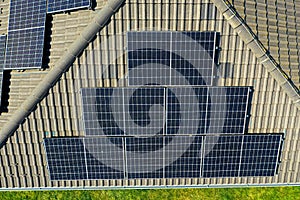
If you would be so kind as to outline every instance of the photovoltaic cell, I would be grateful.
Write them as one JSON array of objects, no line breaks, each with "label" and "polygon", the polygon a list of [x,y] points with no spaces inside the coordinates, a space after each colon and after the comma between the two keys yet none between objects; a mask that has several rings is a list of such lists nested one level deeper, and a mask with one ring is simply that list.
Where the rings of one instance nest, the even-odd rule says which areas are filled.
[{"label": "photovoltaic cell", "polygon": [[47,0],[22,1],[18,1],[14,0],[10,2],[10,9],[8,31],[7,44],[6,48],[5,69],[18,69],[37,68],[41,68],[42,64],[44,41],[45,26],[46,16],[46,8]]},{"label": "photovoltaic cell", "polygon": [[275,175],[279,157],[278,158],[281,143],[282,137],[281,135],[256,135],[252,136],[244,136],[243,145],[242,157],[241,162],[240,172],[239,176],[273,176]]},{"label": "photovoltaic cell", "polygon": [[147,137],[97,137],[75,138],[50,138],[44,139],[44,144],[47,156],[47,162],[51,180],[115,179],[161,178],[201,178],[255,176],[271,176],[275,175],[278,164],[282,139],[280,135],[222,135],[218,136],[169,136]]},{"label": "photovoltaic cell", "polygon": [[226,135],[227,136],[205,136],[205,143],[203,153],[204,160],[203,161],[203,177],[238,177],[239,173],[241,154],[242,143],[243,135],[230,136]]},{"label": "photovoltaic cell", "polygon": [[22,1],[15,0],[11,0],[10,3],[10,8],[9,21],[8,32],[17,30],[35,28],[39,27],[43,27],[45,26],[46,14],[46,8],[47,0],[33,0],[29,1],[21,0]]},{"label": "photovoltaic cell", "polygon": [[83,138],[45,138],[44,141],[44,145],[47,157],[48,167],[49,172],[51,180],[74,180],[87,179],[86,162],[84,149]]},{"label": "photovoltaic cell", "polygon": [[232,177],[255,176],[274,176],[278,165],[278,161],[280,153],[280,148],[282,139],[281,135],[228,135],[224,136],[205,136],[205,143],[203,155],[204,158],[203,163],[203,177]]},{"label": "photovoltaic cell", "polygon": [[91,0],[48,0],[48,13],[54,13],[63,11],[67,11],[76,9],[85,8],[90,8],[91,6]]},{"label": "photovoltaic cell", "polygon": [[88,179],[124,179],[125,175],[124,172],[125,161],[124,146],[124,139],[120,137],[99,137],[95,138],[91,137],[87,137],[83,139],[85,144],[86,159],[88,175]]},{"label": "photovoltaic cell", "polygon": [[250,87],[210,87],[208,90],[208,102],[206,127],[207,127],[206,133],[243,134],[245,129],[245,125],[247,118],[247,113],[249,104],[250,106],[249,99],[250,94],[251,90]]},{"label": "photovoltaic cell", "polygon": [[112,136],[129,135],[133,136],[140,135],[161,135],[164,131],[164,98],[165,100],[164,88],[89,88],[84,88],[82,91],[83,115],[83,119],[85,127],[85,132],[87,136]]},{"label": "photovoltaic cell", "polygon": [[11,31],[8,33],[8,37],[6,50],[5,69],[21,69],[34,68],[38,68],[42,67],[43,52],[44,42],[44,33],[45,27],[39,28],[25,29],[21,30]]},{"label": "photovoltaic cell", "polygon": [[192,88],[186,87],[172,87],[168,88],[160,87],[146,87],[142,88],[82,88],[83,118],[86,136],[119,136],[123,135],[132,136],[143,136],[165,135],[163,134],[172,135],[220,134],[243,134],[245,126],[250,89],[249,87],[196,87]]},{"label": "photovoltaic cell", "polygon": [[128,75],[129,85],[192,85],[196,86],[207,85],[212,85],[215,53],[216,39],[219,35],[215,32],[150,32],[127,32],[128,56]]},{"label": "photovoltaic cell", "polygon": [[165,138],[166,142],[165,151],[165,168],[164,170],[165,178],[201,178],[202,158],[202,154],[203,136],[178,136],[174,137],[166,136]]}]

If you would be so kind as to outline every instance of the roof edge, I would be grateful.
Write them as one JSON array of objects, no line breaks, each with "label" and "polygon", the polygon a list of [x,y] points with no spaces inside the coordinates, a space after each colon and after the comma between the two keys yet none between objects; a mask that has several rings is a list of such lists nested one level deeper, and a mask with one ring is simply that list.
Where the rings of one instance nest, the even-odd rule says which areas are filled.
[{"label": "roof edge", "polygon": [[13,114],[6,124],[4,125],[0,131],[0,149],[4,145],[9,137],[16,131],[19,126],[25,119],[34,109],[39,102],[45,97],[48,92],[57,82],[61,77],[64,72],[68,70],[75,60],[78,55],[82,52],[93,38],[107,23],[111,17],[121,6],[126,0],[109,0],[105,6],[101,10],[97,12],[95,16],[88,26],[83,30],[79,36],[70,46],[63,56],[56,62],[54,66],[45,76],[32,92],[20,106]]},{"label": "roof edge", "polygon": [[262,64],[265,68],[270,74],[278,83],[285,92],[290,98],[295,106],[300,110],[300,91],[290,79],[280,66],[270,54],[264,46],[259,40],[256,34],[252,30],[245,22],[239,14],[228,0],[211,0],[222,14],[228,22],[237,33],[250,50],[252,51],[257,58],[260,64]]}]

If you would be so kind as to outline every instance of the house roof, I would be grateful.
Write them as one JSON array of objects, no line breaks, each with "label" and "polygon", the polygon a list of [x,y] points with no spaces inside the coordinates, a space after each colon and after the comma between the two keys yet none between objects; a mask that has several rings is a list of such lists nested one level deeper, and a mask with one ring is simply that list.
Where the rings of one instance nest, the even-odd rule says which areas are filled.
[{"label": "house roof", "polygon": [[[68,188],[135,187],[195,186],[201,187],[214,186],[230,186],[300,184],[300,172],[299,168],[300,160],[300,136],[300,113],[297,89],[293,85],[299,86],[299,74],[295,73],[298,62],[298,45],[293,46],[294,33],[297,29],[297,2],[287,2],[283,5],[275,5],[277,11],[272,15],[266,12],[273,9],[271,2],[267,4],[253,1],[235,1],[231,3],[220,0],[200,0],[196,1],[182,0],[156,1],[146,1],[128,0],[89,44],[74,62],[70,68],[50,90],[46,97],[41,101],[0,150],[0,189],[39,188]],[[126,74],[125,33],[130,30],[218,31],[221,35],[220,68],[228,68],[231,73],[220,77],[218,85],[223,86],[253,86],[254,90],[251,112],[251,120],[248,129],[249,133],[285,133],[285,140],[278,175],[271,177],[206,178],[190,179],[155,179],[50,181],[44,148],[42,143],[44,138],[49,137],[83,136],[80,88],[85,87],[110,87],[123,86],[125,83],[118,81]],[[46,76],[63,54],[94,17],[96,12],[91,10],[80,10],[75,12],[54,14],[47,24],[49,31],[47,36],[50,42],[48,69],[41,70],[10,71],[5,73],[4,87],[6,92],[4,103],[7,111],[1,113],[0,122],[1,128],[14,117],[14,113],[20,109],[20,104],[27,99],[28,93],[32,92],[38,83]],[[3,24],[7,26],[9,4],[7,0],[2,5],[4,14],[0,16]],[[98,0],[96,10],[100,10],[107,2]],[[113,61],[108,59],[115,53],[124,55]],[[295,22],[292,27],[288,16],[294,13]],[[286,23],[282,23],[282,8],[285,8]],[[6,28],[0,26],[0,31],[6,34]],[[112,36],[119,36],[118,43],[114,40]],[[287,29],[285,35],[281,31],[283,26]],[[254,39],[248,39],[249,30]],[[260,22],[266,18],[268,23]],[[284,42],[281,38],[286,38],[288,42]],[[292,82],[287,82],[287,78],[291,78]],[[277,35],[277,42],[274,38],[274,34]],[[274,15],[278,16],[274,23]],[[263,47],[269,51],[264,53]]]}]

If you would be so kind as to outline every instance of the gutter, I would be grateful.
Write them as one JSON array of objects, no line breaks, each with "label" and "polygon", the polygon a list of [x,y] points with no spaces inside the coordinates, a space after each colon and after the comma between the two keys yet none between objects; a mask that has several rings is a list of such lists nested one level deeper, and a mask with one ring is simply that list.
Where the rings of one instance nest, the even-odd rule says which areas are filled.
[{"label": "gutter", "polygon": [[55,65],[37,86],[27,98],[13,114],[9,121],[4,125],[0,131],[0,148],[4,145],[9,137],[17,130],[19,126],[25,119],[34,109],[39,102],[44,98],[49,91],[56,83],[61,77],[64,72],[68,70],[75,60],[78,55],[82,52],[93,38],[107,23],[111,17],[121,6],[126,0],[109,0],[105,6],[101,10],[96,13],[96,15],[90,24],[84,29],[80,35],[70,46],[63,56],[59,59]]},{"label": "gutter", "polygon": [[247,46],[254,54],[257,58],[260,64],[262,64],[265,68],[276,81],[289,97],[297,108],[300,109],[300,92],[298,88],[294,84],[287,75],[281,68],[280,66],[270,54],[260,41],[258,39],[254,32],[251,29],[244,21],[228,0],[212,0],[212,1],[228,22],[237,33]]}]

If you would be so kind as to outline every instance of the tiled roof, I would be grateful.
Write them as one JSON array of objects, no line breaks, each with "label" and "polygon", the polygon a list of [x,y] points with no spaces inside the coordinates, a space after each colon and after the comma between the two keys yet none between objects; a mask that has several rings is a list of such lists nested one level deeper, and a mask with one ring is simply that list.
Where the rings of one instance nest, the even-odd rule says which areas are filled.
[{"label": "tiled roof", "polygon": [[[300,172],[299,168],[300,160],[300,111],[282,88],[257,58],[256,53],[251,51],[242,39],[218,10],[211,0],[166,0],[162,1],[138,0],[127,0],[125,4],[111,19],[107,26],[102,29],[69,69],[54,86],[36,108],[0,150],[0,189],[34,188],[107,187],[111,186],[124,187],[159,187],[184,185],[197,186],[240,186],[264,184],[300,184]],[[271,177],[265,177],[177,179],[152,179],[118,180],[50,181],[47,166],[44,149],[42,144],[43,138],[48,137],[82,136],[80,87],[115,87],[125,84],[117,82],[126,73],[125,34],[127,30],[160,30],[193,31],[220,31],[221,37],[220,69],[228,68],[231,73],[220,77],[219,86],[254,86],[254,92],[249,129],[249,133],[268,133],[283,132],[286,136],[278,175]],[[299,85],[295,80],[295,74],[288,71],[290,65],[286,65],[285,51],[298,53],[298,48],[292,46],[292,42],[285,42],[273,39],[273,34],[277,34],[289,41],[295,36],[288,31],[282,36],[278,25],[271,26],[273,20],[263,23],[257,20],[250,23],[254,16],[263,19],[262,14],[265,7],[260,3],[255,3],[234,1],[233,4],[240,15],[245,18],[245,21],[257,35],[259,39],[289,76]],[[51,39],[49,53],[49,67],[52,68],[56,62],[94,16],[94,11],[88,10],[83,10],[65,14],[54,15],[51,24]],[[14,112],[50,69],[41,70],[12,71],[6,73],[6,107],[8,111],[1,113],[0,120],[1,127],[10,119]],[[287,54],[288,63],[298,63],[298,56],[292,57],[295,53]],[[110,56],[116,53],[123,55],[112,63],[107,62]],[[110,38],[116,38],[115,35],[122,39],[117,44],[115,40],[108,40],[105,46],[101,45]],[[296,8],[296,1],[294,7],[287,3],[284,8],[289,11]],[[105,1],[98,0],[97,11],[104,5]],[[1,6],[7,10],[7,0]],[[261,31],[261,27],[267,24],[267,28]],[[273,27],[278,27],[276,31],[272,31]]]}]

